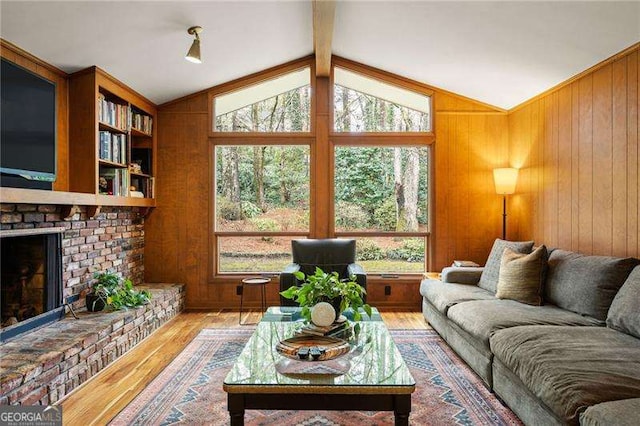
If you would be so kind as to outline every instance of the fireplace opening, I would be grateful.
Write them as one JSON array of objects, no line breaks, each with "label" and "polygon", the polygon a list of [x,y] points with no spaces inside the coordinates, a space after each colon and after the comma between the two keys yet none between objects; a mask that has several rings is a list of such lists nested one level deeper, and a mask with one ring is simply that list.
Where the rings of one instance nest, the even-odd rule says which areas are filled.
[{"label": "fireplace opening", "polygon": [[[57,320],[63,315],[62,296],[61,231],[52,230],[45,234],[23,235],[17,230],[3,232],[3,236],[0,240],[0,282],[1,286],[0,303],[0,340],[4,341],[25,332]],[[24,230],[32,234],[35,230]]]}]

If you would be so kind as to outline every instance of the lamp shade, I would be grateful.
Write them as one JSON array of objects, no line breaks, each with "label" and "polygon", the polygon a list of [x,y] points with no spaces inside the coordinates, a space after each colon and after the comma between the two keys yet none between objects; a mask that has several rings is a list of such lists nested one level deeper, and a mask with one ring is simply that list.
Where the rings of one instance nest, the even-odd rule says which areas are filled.
[{"label": "lamp shade", "polygon": [[195,39],[192,44],[185,58],[187,60],[194,63],[201,63],[200,45],[200,41],[199,39]]},{"label": "lamp shade", "polygon": [[497,194],[506,195],[515,193],[518,173],[518,169],[514,168],[499,168],[493,170],[495,186]]}]

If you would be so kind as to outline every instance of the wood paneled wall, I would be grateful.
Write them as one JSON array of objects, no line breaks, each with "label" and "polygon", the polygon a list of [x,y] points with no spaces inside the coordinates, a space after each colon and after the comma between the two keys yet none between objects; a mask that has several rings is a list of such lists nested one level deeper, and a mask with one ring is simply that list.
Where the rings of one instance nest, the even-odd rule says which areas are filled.
[{"label": "wood paneled wall", "polygon": [[468,101],[464,101],[451,96],[436,93],[436,104],[435,178],[434,251],[434,271],[449,266],[454,259],[471,260],[484,265],[495,238],[501,237],[502,225],[502,199],[495,191],[492,170],[497,167],[506,167],[508,159],[508,119],[506,114],[495,112]]},{"label": "wood paneled wall", "polygon": [[[208,130],[210,125],[206,91],[187,98],[159,107],[158,130],[157,208],[145,219],[145,272],[147,281],[185,282],[187,286],[186,306],[191,309],[234,308],[240,303],[235,288],[240,279],[210,283],[209,258],[211,251],[210,231],[212,198],[211,177],[212,155],[209,147]],[[440,270],[454,259],[470,259],[484,263],[494,239],[501,234],[501,198],[495,194],[492,175],[492,168],[506,165],[508,161],[508,126],[506,113],[444,91],[435,90],[435,125],[436,141],[434,145],[435,171],[435,213],[432,245],[434,269]],[[418,307],[420,302],[418,290],[419,278],[410,286],[399,286],[398,307]],[[278,304],[277,285],[270,285],[267,298],[270,304]],[[245,300],[256,305],[257,295],[247,293]],[[381,299],[380,304],[390,308],[394,305]],[[372,298],[377,293],[372,287]]]},{"label": "wood paneled wall", "polygon": [[56,84],[57,118],[57,177],[52,189],[56,191],[68,191],[69,185],[69,130],[68,107],[68,77],[66,73],[50,65],[12,44],[4,40],[0,39],[0,56],[22,67],[55,83]]},{"label": "wood paneled wall", "polygon": [[512,166],[521,168],[516,194],[510,200],[509,207],[511,214],[509,221],[513,231],[510,235],[519,239],[531,239],[546,245],[590,254],[640,257],[639,176],[638,124],[639,98],[639,55],[637,44],[634,49],[618,56],[568,84],[534,100],[509,114],[510,160]]}]

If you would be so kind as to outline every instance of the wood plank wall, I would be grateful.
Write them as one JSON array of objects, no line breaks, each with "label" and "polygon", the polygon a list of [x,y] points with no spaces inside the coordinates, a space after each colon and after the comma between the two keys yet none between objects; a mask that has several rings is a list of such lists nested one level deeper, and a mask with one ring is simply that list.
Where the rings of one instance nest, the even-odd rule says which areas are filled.
[{"label": "wood plank wall", "polygon": [[521,168],[516,194],[512,196],[509,203],[511,236],[518,239],[531,239],[549,246],[590,254],[640,257],[639,176],[640,161],[638,148],[639,98],[639,55],[637,46],[631,51],[621,55],[566,85],[540,97],[509,114],[510,160],[512,166]]},{"label": "wood plank wall", "polygon": [[471,260],[484,265],[495,238],[501,237],[502,225],[502,199],[495,191],[492,170],[497,167],[506,167],[508,159],[508,119],[506,114],[497,113],[472,102],[463,100],[441,93],[436,93],[435,189],[434,270],[438,271],[447,266],[455,259]]},{"label": "wood plank wall", "polygon": [[[234,279],[221,283],[209,283],[210,228],[211,180],[210,172],[212,155],[207,134],[210,124],[208,115],[207,94],[203,92],[180,101],[159,107],[158,130],[157,208],[145,219],[145,277],[147,281],[184,282],[187,286],[186,306],[192,309],[233,308],[238,306],[239,298],[234,291],[239,279]],[[508,161],[508,126],[506,113],[443,91],[435,91],[436,122],[435,165],[435,193],[434,266],[438,271],[456,258],[470,259],[484,263],[493,241],[501,232],[501,198],[495,194],[492,175],[492,168],[506,165]],[[419,306],[418,278],[409,293],[401,290],[402,300],[397,299],[398,307]],[[277,285],[270,285],[268,292],[268,303],[278,304]],[[249,292],[244,299],[255,306],[259,299]],[[384,304],[389,308],[393,308],[393,304]]]},{"label": "wood plank wall", "polygon": [[16,46],[0,38],[0,56],[56,84],[57,118],[57,177],[52,188],[57,191],[69,191],[69,133],[68,98],[68,77],[66,73],[48,64]]}]

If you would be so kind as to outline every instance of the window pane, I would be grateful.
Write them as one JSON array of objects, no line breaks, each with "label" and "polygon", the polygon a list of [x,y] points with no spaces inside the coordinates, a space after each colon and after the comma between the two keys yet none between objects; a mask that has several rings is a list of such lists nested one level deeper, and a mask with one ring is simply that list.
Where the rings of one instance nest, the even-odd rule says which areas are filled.
[{"label": "window pane", "polygon": [[308,146],[216,146],[216,177],[216,231],[257,232],[309,231],[309,194],[310,162]]},{"label": "window pane", "polygon": [[236,132],[310,132],[310,107],[311,103],[310,68],[305,68],[234,92],[216,97],[214,101],[215,121],[214,127],[215,131]]},{"label": "window pane", "polygon": [[413,232],[428,232],[428,186],[429,148],[425,147],[345,147],[337,146],[335,150],[335,204],[334,211],[336,231]]},{"label": "window pane", "polygon": [[425,272],[425,238],[421,237],[356,237],[357,263],[364,267],[365,273],[420,273]]},{"label": "window pane", "polygon": [[431,102],[430,97],[404,89],[336,67],[334,71],[334,125],[335,131],[342,132],[427,132],[431,130]]},{"label": "window pane", "polygon": [[305,237],[286,237],[264,236],[262,237],[218,237],[218,269],[219,273],[240,272],[265,273],[270,272],[280,272],[292,261],[291,252],[291,240]]}]

